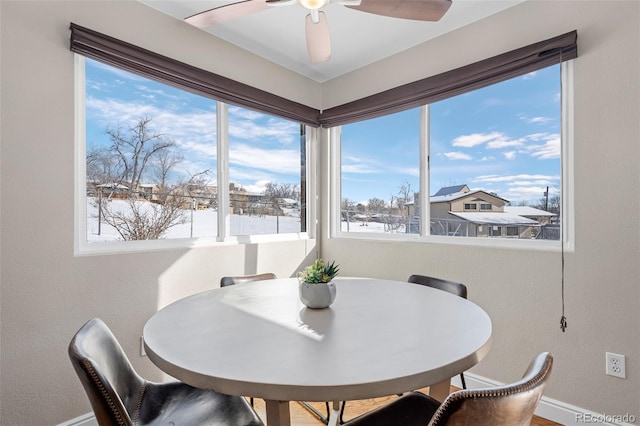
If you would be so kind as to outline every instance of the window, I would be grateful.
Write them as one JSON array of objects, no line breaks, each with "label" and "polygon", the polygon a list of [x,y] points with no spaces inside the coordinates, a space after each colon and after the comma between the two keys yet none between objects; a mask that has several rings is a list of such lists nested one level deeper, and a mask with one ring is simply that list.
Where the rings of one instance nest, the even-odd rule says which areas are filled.
[{"label": "window", "polygon": [[341,148],[340,231],[345,232],[404,233],[408,231],[419,233],[420,208],[417,199],[419,184],[420,154],[420,109],[416,108],[395,114],[342,126],[341,133]]},{"label": "window", "polygon": [[506,233],[507,237],[518,237],[519,235],[519,227],[517,226],[510,226],[506,227]]},{"label": "window", "polygon": [[[563,177],[569,176],[570,162],[568,145],[570,141],[570,61],[524,75],[414,109],[377,118],[344,125],[331,134],[338,152],[340,200],[340,226],[335,226],[335,235],[346,235],[355,233],[404,234],[406,238],[441,236],[486,238],[499,237],[538,242],[559,240],[558,223],[567,217],[560,209],[563,190],[569,184]],[[529,207],[554,216],[553,226],[523,216],[516,207]],[[478,201],[461,201],[470,196]]]},{"label": "window", "polygon": [[79,88],[85,131],[77,138],[80,168],[85,176],[79,176],[83,193],[80,197],[82,226],[78,233],[81,244],[97,246],[118,241],[209,239],[213,241],[243,236],[302,233],[306,231],[306,185],[305,168],[307,139],[304,126],[295,122],[223,103],[92,60],[77,56]]}]

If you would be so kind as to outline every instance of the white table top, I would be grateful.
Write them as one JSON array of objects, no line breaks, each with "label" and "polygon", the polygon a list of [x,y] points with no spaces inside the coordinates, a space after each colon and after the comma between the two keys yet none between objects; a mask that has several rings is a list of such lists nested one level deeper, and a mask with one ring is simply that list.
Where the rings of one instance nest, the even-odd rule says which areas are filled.
[{"label": "white table top", "polygon": [[363,399],[404,392],[445,381],[478,363],[490,349],[492,327],[488,315],[475,304],[446,292],[406,282],[359,278],[337,278],[337,298],[331,308],[316,310],[308,309],[299,301],[297,279],[283,279],[253,282],[207,291],[184,298],[160,310],[145,325],[143,334],[147,355],[158,367],[175,378],[197,387],[213,389],[226,394],[258,397],[274,401],[330,401]]}]

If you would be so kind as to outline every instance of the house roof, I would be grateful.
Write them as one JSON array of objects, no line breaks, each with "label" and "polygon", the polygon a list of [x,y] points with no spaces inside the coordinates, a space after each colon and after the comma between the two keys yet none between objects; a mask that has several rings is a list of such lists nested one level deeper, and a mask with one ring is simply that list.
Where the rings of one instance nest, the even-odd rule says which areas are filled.
[{"label": "house roof", "polygon": [[463,192],[459,192],[451,193],[443,195],[435,195],[429,198],[431,203],[444,202],[448,202],[476,194],[485,194],[490,196],[501,200],[505,202],[509,201],[495,194],[489,193],[485,191],[481,190],[475,190],[473,191]]},{"label": "house roof", "polygon": [[504,212],[473,212],[469,213],[455,212],[450,211],[449,213],[460,218],[472,223],[479,224],[511,225],[534,225],[539,223],[537,221],[510,213]]},{"label": "house roof", "polygon": [[97,185],[97,187],[102,188],[107,188],[124,189],[128,189],[128,187],[119,183],[111,182],[112,183],[107,183],[99,185]]},{"label": "house roof", "polygon": [[528,206],[505,206],[503,211],[521,216],[544,216],[549,217],[558,216],[554,213],[532,207]]},{"label": "house roof", "polygon": [[462,190],[468,185],[462,184],[464,185],[459,185],[451,186],[440,188],[437,193],[431,197],[448,195],[455,193],[462,192]]}]

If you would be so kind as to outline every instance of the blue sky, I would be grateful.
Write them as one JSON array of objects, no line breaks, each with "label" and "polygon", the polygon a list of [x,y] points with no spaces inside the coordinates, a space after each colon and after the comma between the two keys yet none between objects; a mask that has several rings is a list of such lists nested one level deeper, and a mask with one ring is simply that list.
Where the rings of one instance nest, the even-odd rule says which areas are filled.
[{"label": "blue sky", "polygon": [[[431,169],[429,193],[433,194],[442,186],[466,184],[473,189],[485,189],[513,202],[541,199],[548,185],[552,194],[560,190],[560,73],[557,65],[504,82],[432,104],[430,108],[430,147]],[[175,170],[175,179],[208,169],[214,171],[209,176],[213,184],[216,179],[216,102],[91,60],[86,60],[87,146],[110,144],[104,129],[118,125],[125,128],[144,116],[150,117],[155,130],[174,140],[185,159]],[[389,200],[406,181],[414,191],[419,191],[419,108],[392,115],[344,126],[342,130],[342,197],[359,203],[374,197]],[[298,124],[234,106],[229,106],[230,180],[241,185],[251,192],[261,192],[266,182],[299,184],[300,153]]]},{"label": "blue sky", "polygon": [[[430,106],[430,148],[431,172],[429,193],[433,194],[443,186],[466,184],[472,189],[485,189],[513,202],[541,199],[548,185],[552,194],[560,189],[560,76],[559,65],[548,68],[469,93],[435,103]],[[342,197],[359,203],[373,197],[389,200],[392,195],[397,195],[401,183],[408,182],[413,190],[418,190],[419,174],[419,110],[415,109],[390,116],[344,126],[342,132]]]}]

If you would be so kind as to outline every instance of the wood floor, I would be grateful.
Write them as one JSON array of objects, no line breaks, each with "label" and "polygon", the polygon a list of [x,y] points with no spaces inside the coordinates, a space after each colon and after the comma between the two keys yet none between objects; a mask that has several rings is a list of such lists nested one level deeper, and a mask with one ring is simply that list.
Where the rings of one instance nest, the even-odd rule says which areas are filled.
[{"label": "wood floor", "polygon": [[[386,397],[357,401],[349,401],[346,406],[344,416],[345,421],[369,411],[378,406],[383,405],[397,398],[397,396],[390,396]],[[323,426],[322,422],[300,403],[290,402],[291,420],[292,426]],[[561,426],[560,424],[535,416],[530,426]],[[266,420],[264,400],[259,399],[254,400],[254,408],[263,420]],[[322,413],[326,413],[325,403],[311,403],[316,409]],[[458,389],[452,387],[452,391]],[[399,425],[388,425],[391,426],[401,426]],[[421,391],[426,391],[429,389],[424,389]]]}]

